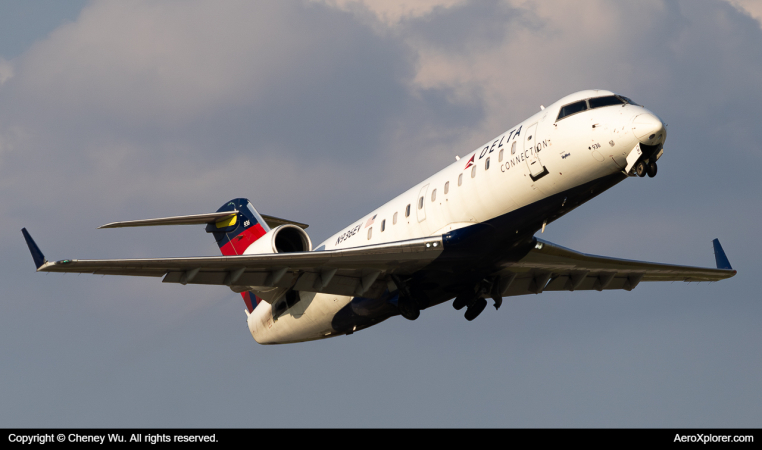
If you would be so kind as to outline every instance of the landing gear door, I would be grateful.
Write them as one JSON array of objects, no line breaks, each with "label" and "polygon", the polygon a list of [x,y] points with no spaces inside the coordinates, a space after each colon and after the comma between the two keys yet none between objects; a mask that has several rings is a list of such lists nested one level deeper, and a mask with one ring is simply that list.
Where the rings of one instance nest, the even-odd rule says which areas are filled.
[{"label": "landing gear door", "polygon": [[530,175],[533,181],[537,180],[548,173],[547,169],[544,167],[539,158],[538,151],[541,147],[540,140],[537,135],[536,137],[538,124],[536,123],[530,126],[525,133],[524,138],[524,147],[525,159],[529,169]]}]

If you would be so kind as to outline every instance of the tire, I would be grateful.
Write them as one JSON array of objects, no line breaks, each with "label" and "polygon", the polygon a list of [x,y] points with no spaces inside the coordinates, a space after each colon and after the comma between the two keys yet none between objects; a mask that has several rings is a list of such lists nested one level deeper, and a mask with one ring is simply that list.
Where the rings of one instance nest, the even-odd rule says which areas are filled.
[{"label": "tire", "polygon": [[656,176],[658,167],[655,161],[653,161],[648,164],[647,172],[648,176],[652,178]]},{"label": "tire", "polygon": [[640,177],[642,177],[646,176],[647,172],[647,168],[646,164],[642,161],[641,161],[636,164],[635,170],[636,174]]},{"label": "tire", "polygon": [[398,308],[401,315],[405,318],[412,321],[417,319],[420,315],[420,311],[410,299],[398,298]]},{"label": "tire", "polygon": [[468,296],[462,295],[457,297],[456,297],[452,304],[455,310],[460,310],[464,307],[465,307],[469,300]]},{"label": "tire", "polygon": [[485,308],[488,302],[483,298],[479,298],[472,306],[468,308],[465,314],[465,318],[469,321],[474,320]]}]

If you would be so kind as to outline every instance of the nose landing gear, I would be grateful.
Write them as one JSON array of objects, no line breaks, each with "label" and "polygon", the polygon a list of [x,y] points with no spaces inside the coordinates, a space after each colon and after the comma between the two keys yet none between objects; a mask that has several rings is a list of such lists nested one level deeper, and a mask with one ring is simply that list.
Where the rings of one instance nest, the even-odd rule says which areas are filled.
[{"label": "nose landing gear", "polygon": [[651,161],[648,165],[647,172],[648,176],[652,178],[656,176],[657,170],[657,165],[655,161]]},{"label": "nose landing gear", "polygon": [[640,161],[636,164],[635,169],[635,171],[638,176],[642,177],[646,176],[647,170],[647,166],[644,161]]},{"label": "nose landing gear", "polygon": [[656,176],[657,170],[657,165],[655,161],[651,161],[647,163],[645,161],[641,161],[636,164],[635,169],[635,173],[640,177],[644,177],[647,175],[652,178]]}]

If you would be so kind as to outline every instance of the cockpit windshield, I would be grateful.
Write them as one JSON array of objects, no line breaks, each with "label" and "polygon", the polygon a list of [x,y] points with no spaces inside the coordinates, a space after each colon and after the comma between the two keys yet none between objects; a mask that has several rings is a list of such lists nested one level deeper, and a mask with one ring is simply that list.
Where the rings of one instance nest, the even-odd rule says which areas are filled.
[{"label": "cockpit windshield", "polygon": [[611,95],[609,96],[597,97],[579,101],[566,105],[561,108],[557,118],[557,121],[574,114],[585,111],[589,109],[594,109],[609,106],[622,105],[629,104],[637,106],[641,106],[626,97],[618,95]]},{"label": "cockpit windshield", "polygon": [[587,105],[586,100],[582,100],[562,107],[559,113],[557,120],[561,120],[561,119],[576,113],[584,111],[588,109]]},{"label": "cockpit windshield", "polygon": [[624,100],[616,96],[607,96],[603,97],[592,98],[588,100],[591,109],[607,106],[617,105],[621,105],[626,104]]}]

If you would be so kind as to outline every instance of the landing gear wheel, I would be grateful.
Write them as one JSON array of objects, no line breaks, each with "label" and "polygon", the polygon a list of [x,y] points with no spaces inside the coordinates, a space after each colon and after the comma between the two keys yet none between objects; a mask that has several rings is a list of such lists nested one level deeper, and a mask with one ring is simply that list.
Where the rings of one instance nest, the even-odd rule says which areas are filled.
[{"label": "landing gear wheel", "polygon": [[642,161],[641,161],[636,164],[635,170],[636,174],[640,177],[644,177],[646,174],[648,169],[647,168],[646,164]]},{"label": "landing gear wheel", "polygon": [[479,298],[476,302],[468,308],[465,314],[465,318],[469,321],[473,320],[484,310],[487,305],[487,301],[483,298]]},{"label": "landing gear wheel", "polygon": [[460,310],[464,307],[466,306],[467,301],[465,298],[461,297],[457,297],[453,302],[452,306],[453,306],[455,310]]},{"label": "landing gear wheel", "polygon": [[652,178],[656,176],[657,172],[657,165],[655,161],[653,161],[648,164],[647,172],[648,176]]},{"label": "landing gear wheel", "polygon": [[421,291],[417,291],[412,293],[411,299],[415,307],[420,310],[426,309],[429,305],[428,297],[426,293]]},{"label": "landing gear wheel", "polygon": [[454,309],[459,310],[468,305],[472,299],[468,294],[462,294],[458,296],[457,296],[453,302],[452,306],[453,304]]},{"label": "landing gear wheel", "polygon": [[417,319],[420,315],[420,311],[412,300],[408,298],[404,298],[400,297],[398,300],[398,308],[401,315],[405,318],[412,321]]}]

